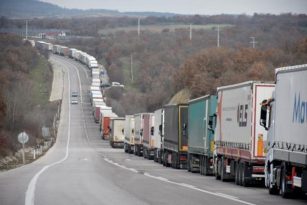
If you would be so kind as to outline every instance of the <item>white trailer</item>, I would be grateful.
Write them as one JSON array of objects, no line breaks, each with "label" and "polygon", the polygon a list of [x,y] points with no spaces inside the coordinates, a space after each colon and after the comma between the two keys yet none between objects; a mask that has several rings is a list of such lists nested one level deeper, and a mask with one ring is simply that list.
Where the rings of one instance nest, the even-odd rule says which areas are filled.
[{"label": "white trailer", "polygon": [[124,151],[128,153],[133,153],[134,149],[134,138],[135,134],[134,127],[135,123],[134,120],[134,116],[132,115],[126,115],[125,118],[125,122],[124,133],[125,137],[124,142]]},{"label": "white trailer", "polygon": [[260,120],[262,121],[262,125],[269,130],[268,137],[268,151],[265,163],[265,173],[266,185],[269,189],[269,194],[276,194],[280,193],[283,197],[291,196],[294,192],[301,193],[307,193],[307,64],[303,65],[294,66],[279,68],[275,70],[276,78],[276,88],[273,97],[265,102],[261,111]]},{"label": "white trailer", "polygon": [[162,155],[162,150],[163,137],[162,133],[163,127],[164,117],[164,113],[163,109],[159,109],[154,112],[154,133],[153,138],[154,156],[154,161],[161,163]]},{"label": "white trailer", "polygon": [[142,134],[143,140],[143,154],[144,158],[150,159],[154,159],[154,114],[152,113],[148,113],[143,115],[143,130]]},{"label": "white trailer", "polygon": [[267,132],[260,124],[259,118],[261,107],[261,102],[265,99],[270,98],[275,88],[274,84],[251,81],[243,83],[227,86],[217,88],[218,95],[217,116],[217,121],[214,138],[215,142],[214,161],[214,170],[216,178],[224,181],[227,179],[235,179],[236,184],[246,186],[258,181],[263,182],[264,180],[264,160],[266,155],[266,151],[264,146],[267,140]]},{"label": "white trailer", "polygon": [[124,134],[125,118],[121,118],[117,117],[118,118],[111,118],[110,128],[111,128],[109,141],[112,148],[118,147],[119,148],[123,148],[124,146],[124,141],[125,137]]},{"label": "white trailer", "polygon": [[139,114],[135,114],[134,117],[135,124],[134,125],[135,134],[134,143],[134,154],[138,156],[142,156],[143,154],[143,135],[144,119],[143,114],[145,113],[137,113]]}]

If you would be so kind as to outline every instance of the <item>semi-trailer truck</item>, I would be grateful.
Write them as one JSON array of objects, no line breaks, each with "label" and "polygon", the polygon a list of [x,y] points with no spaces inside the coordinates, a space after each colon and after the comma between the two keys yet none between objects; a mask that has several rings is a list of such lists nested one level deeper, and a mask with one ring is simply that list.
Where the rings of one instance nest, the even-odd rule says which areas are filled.
[{"label": "semi-trailer truck", "polygon": [[216,114],[217,96],[213,95],[208,95],[203,97],[202,97],[189,101],[188,114],[189,129],[188,130],[188,162],[187,167],[188,171],[195,172],[199,172],[203,175],[208,175],[213,174],[213,161],[214,139],[214,130],[215,128]]},{"label": "semi-trailer truck", "polygon": [[134,115],[135,124],[134,125],[135,134],[134,143],[135,141],[134,148],[134,154],[140,156],[144,155],[143,154],[143,143],[144,125],[144,119],[148,120],[151,118],[146,117],[146,118],[144,117],[150,115],[150,113],[139,113]]},{"label": "semi-trailer truck", "polygon": [[124,151],[128,153],[133,153],[134,151],[134,138],[135,134],[134,127],[134,116],[132,115],[126,115],[125,118],[124,135],[125,135],[124,144]]},{"label": "semi-trailer truck", "polygon": [[111,118],[110,129],[111,130],[109,139],[110,145],[113,148],[117,147],[118,148],[123,148],[124,146],[124,132],[125,118],[117,117],[115,118]]},{"label": "semi-trailer truck", "polygon": [[188,141],[187,137],[188,127],[188,104],[179,104],[175,105],[168,105],[164,106],[164,130],[163,153],[163,166],[170,166],[174,168],[186,168],[187,161]]},{"label": "semi-trailer truck", "polygon": [[154,112],[154,133],[153,138],[154,156],[154,161],[157,162],[162,163],[162,153],[163,135],[163,131],[164,115],[164,111],[163,109],[159,109]]},{"label": "semi-trailer truck", "polygon": [[261,125],[268,130],[268,151],[265,162],[265,184],[269,189],[269,194],[281,194],[284,198],[296,193],[307,193],[307,64],[302,65],[292,66],[275,69],[276,79],[276,88],[272,98],[268,98],[262,103],[262,107],[260,114]]},{"label": "semi-trailer truck", "polygon": [[154,137],[153,139],[154,133],[154,117],[153,113],[149,113],[149,114],[144,115],[144,119],[143,134],[143,154],[144,158],[151,159],[155,158],[154,157]]},{"label": "semi-trailer truck", "polygon": [[264,182],[264,165],[266,153],[264,146],[267,139],[267,131],[260,125],[259,114],[261,107],[261,102],[266,99],[270,98],[275,88],[275,84],[252,81],[217,88],[218,97],[217,112],[217,121],[214,138],[215,140],[214,167],[215,177],[223,181],[235,179],[236,184],[246,186],[250,185],[252,183]]}]

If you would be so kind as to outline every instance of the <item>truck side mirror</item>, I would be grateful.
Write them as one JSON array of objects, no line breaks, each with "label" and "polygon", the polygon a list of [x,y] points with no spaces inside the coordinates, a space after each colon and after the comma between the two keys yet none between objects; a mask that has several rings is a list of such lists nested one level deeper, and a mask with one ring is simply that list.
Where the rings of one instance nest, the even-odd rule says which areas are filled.
[{"label": "truck side mirror", "polygon": [[122,130],[122,134],[124,134],[124,127]]},{"label": "truck side mirror", "polygon": [[268,130],[267,123],[268,106],[266,103],[267,103],[267,100],[263,100],[260,113],[260,125],[266,129],[264,130]]},{"label": "truck side mirror", "polygon": [[134,129],[133,128],[131,132],[132,132],[133,135],[134,133]]},{"label": "truck side mirror", "polygon": [[151,127],[151,135],[154,135],[154,127]]}]

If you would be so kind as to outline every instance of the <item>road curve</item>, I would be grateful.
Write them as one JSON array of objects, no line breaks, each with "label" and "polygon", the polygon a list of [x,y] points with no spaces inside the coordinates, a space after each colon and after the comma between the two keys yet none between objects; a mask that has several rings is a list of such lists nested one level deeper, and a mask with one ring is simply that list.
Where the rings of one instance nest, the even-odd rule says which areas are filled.
[{"label": "road curve", "polygon": [[[246,188],[237,186],[230,182],[226,183],[217,181],[213,178],[190,173],[185,170],[178,170],[167,168],[148,160],[132,155],[125,154],[122,149],[111,149],[107,141],[102,141],[99,136],[98,124],[95,123],[90,112],[90,104],[88,94],[88,89],[90,84],[89,71],[82,65],[70,59],[63,57],[51,55],[52,60],[56,61],[62,65],[64,73],[64,88],[61,117],[57,140],[55,144],[46,155],[34,162],[19,168],[0,173],[0,205],[20,205],[42,205],[55,204],[59,205],[76,204],[134,204],[237,204],[264,204],[268,205],[273,204],[306,204],[307,200],[299,199],[291,199],[285,200],[278,196],[270,196],[264,188]],[[82,95],[82,102],[76,105],[70,105],[70,91],[79,91]]]}]

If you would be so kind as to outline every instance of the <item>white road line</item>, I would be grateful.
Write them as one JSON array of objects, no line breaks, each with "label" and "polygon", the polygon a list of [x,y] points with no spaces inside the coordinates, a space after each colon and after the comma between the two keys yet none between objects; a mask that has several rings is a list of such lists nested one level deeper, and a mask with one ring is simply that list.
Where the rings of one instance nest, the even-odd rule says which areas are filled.
[{"label": "white road line", "polygon": [[[146,172],[144,172],[144,176],[154,179],[167,183],[175,185],[197,191],[207,194],[230,200],[241,203],[242,204],[251,205],[255,205],[255,204],[242,200],[241,201],[238,197],[225,194],[221,193],[218,193],[202,189],[198,188],[193,185],[188,184],[184,183],[180,183],[168,180],[168,179],[163,177],[157,176],[152,175]],[[104,160],[111,164],[120,167],[124,165],[120,165],[116,162],[113,162],[113,161],[107,158],[104,158]],[[139,173],[136,169],[132,168],[129,168],[125,167],[124,169],[131,171],[135,173]]]},{"label": "white road line", "polygon": [[68,71],[68,114],[68,134],[66,147],[66,151],[65,155],[62,159],[51,164],[45,166],[38,172],[37,172],[31,180],[28,186],[25,196],[25,205],[34,205],[35,203],[35,192],[37,181],[40,175],[49,168],[61,163],[68,159],[69,153],[70,135],[71,121],[71,117],[70,108],[71,110],[70,103],[70,78],[69,69]]}]

